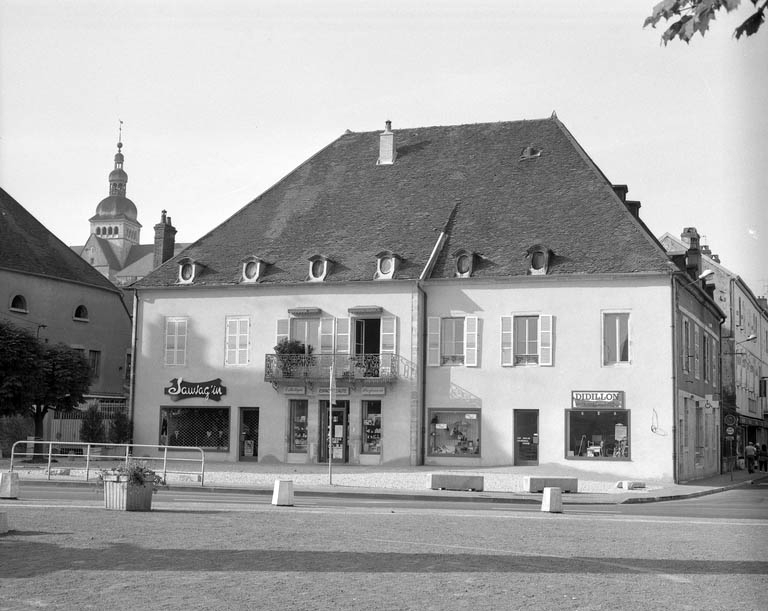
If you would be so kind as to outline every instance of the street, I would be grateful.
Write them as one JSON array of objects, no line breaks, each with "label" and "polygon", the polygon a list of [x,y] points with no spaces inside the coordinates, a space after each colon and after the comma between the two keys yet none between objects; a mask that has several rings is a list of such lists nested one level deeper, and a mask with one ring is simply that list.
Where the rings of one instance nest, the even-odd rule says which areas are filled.
[{"label": "street", "polygon": [[298,496],[294,507],[271,506],[269,495],[166,491],[157,493],[150,513],[104,511],[95,489],[23,485],[21,499],[0,501],[0,512],[6,513],[11,531],[0,538],[0,609],[52,608],[231,609],[535,609],[764,609],[768,569],[764,551],[768,535],[768,486],[756,486],[683,501],[630,505],[565,506],[563,514],[541,513],[539,506],[504,503],[438,502]]}]

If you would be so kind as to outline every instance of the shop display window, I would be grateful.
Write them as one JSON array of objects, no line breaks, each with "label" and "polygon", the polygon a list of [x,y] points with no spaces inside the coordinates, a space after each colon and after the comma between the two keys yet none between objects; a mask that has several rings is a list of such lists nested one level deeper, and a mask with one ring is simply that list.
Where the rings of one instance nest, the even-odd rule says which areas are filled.
[{"label": "shop display window", "polygon": [[456,456],[479,457],[481,440],[480,433],[480,410],[430,409],[428,413],[429,423],[429,430],[428,451],[430,456],[442,456],[447,455]]},{"label": "shop display window", "polygon": [[162,407],[160,411],[160,428],[159,443],[163,445],[176,446],[199,447],[205,450],[229,451],[230,408],[186,407],[182,408],[174,407]]},{"label": "shop display window", "polygon": [[296,399],[290,401],[290,447],[289,451],[292,453],[307,453],[307,424],[308,404],[307,400]]},{"label": "shop display window", "polygon": [[363,443],[362,452],[368,454],[381,454],[381,441],[382,437],[381,430],[381,401],[375,400],[367,400],[362,402],[363,430]]},{"label": "shop display window", "polygon": [[566,410],[567,458],[612,459],[630,459],[630,415],[629,410]]}]

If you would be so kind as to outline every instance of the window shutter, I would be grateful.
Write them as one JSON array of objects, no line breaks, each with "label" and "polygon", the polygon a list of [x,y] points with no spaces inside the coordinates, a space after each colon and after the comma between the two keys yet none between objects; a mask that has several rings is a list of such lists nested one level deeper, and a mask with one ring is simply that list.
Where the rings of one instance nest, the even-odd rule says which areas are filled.
[{"label": "window shutter", "polygon": [[276,344],[280,344],[280,341],[289,339],[290,329],[290,319],[277,319],[276,338]]},{"label": "window shutter", "polygon": [[396,317],[381,317],[380,336],[380,352],[383,353],[396,354]]},{"label": "window shutter", "polygon": [[501,316],[501,366],[513,366],[513,316]]},{"label": "window shutter", "polygon": [[464,331],[465,329],[464,342],[464,362],[465,366],[477,367],[478,363],[478,318],[474,316],[467,316],[465,319]]},{"label": "window shutter", "polygon": [[700,360],[700,335],[699,331],[698,326],[694,325],[694,371],[695,379],[699,379],[701,375]]},{"label": "window shutter", "polygon": [[338,318],[336,321],[336,352],[342,354],[350,354],[350,318]]},{"label": "window shutter", "polygon": [[320,319],[319,338],[320,353],[328,354],[334,352],[334,317],[324,317]]},{"label": "window shutter", "polygon": [[427,365],[435,367],[440,365],[440,331],[441,319],[438,317],[428,317],[427,332]]},{"label": "window shutter", "polygon": [[552,315],[541,315],[539,318],[539,366],[552,366],[553,362],[553,319]]},{"label": "window shutter", "polygon": [[232,364],[237,363],[237,347],[238,325],[239,321],[235,319],[228,319],[226,325],[226,364]]}]

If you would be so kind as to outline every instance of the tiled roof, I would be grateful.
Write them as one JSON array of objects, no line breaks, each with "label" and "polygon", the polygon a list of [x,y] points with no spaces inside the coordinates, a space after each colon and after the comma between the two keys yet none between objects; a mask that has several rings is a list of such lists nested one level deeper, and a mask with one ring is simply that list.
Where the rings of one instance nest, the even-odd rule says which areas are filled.
[{"label": "tiled roof", "polygon": [[[525,276],[530,266],[525,251],[536,243],[553,250],[549,274],[667,272],[674,269],[659,244],[624,206],[605,177],[556,118],[536,120],[394,130],[397,157],[392,165],[377,165],[380,132],[345,133],[260,196],[187,248],[183,254],[204,266],[193,285],[235,284],[240,281],[240,260],[252,254],[270,263],[263,283],[297,283],[306,280],[310,256],[321,254],[335,262],[325,283],[373,280],[377,253],[388,249],[404,259],[397,278],[417,279],[427,263],[440,232],[445,226],[450,233],[430,277],[454,277],[453,253],[461,248],[480,255],[473,277]],[[177,256],[134,285],[139,288],[177,284]],[[521,152],[529,145],[541,151],[541,155],[521,161]]]},{"label": "tiled roof", "polygon": [[117,291],[114,285],[75,253],[46,228],[22,206],[5,191],[0,188],[0,267],[22,273],[27,273],[47,276],[64,280],[78,282]]}]

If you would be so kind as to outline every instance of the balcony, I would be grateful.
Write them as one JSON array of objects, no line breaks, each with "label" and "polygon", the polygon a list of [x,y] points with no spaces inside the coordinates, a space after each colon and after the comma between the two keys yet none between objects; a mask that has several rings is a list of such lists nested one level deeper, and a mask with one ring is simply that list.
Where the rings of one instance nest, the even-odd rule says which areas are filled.
[{"label": "balcony", "polygon": [[265,355],[265,381],[275,384],[279,382],[324,381],[329,382],[331,367],[333,364],[335,380],[365,380],[391,382],[401,377],[399,373],[406,363],[396,354],[366,354],[356,355],[327,353],[323,354],[304,355],[290,354],[285,355],[269,354]]}]

